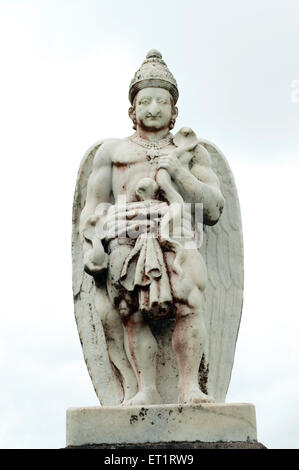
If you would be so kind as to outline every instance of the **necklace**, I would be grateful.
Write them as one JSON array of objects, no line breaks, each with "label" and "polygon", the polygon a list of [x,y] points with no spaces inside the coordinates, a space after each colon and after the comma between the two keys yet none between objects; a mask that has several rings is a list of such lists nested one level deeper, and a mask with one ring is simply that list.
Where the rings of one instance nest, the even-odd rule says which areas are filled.
[{"label": "necklace", "polygon": [[135,133],[130,139],[132,141],[143,147],[148,149],[146,155],[149,160],[152,160],[158,157],[159,157],[159,150],[164,147],[168,146],[172,141],[173,140],[173,136],[170,132],[165,138],[160,140],[156,142],[150,142],[140,137]]}]

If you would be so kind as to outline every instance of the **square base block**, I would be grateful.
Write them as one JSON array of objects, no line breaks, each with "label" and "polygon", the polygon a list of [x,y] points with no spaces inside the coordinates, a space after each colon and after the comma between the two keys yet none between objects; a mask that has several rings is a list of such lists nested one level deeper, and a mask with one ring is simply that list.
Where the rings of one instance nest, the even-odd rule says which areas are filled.
[{"label": "square base block", "polygon": [[241,442],[257,440],[256,425],[256,418],[254,405],[248,403],[185,405],[170,404],[127,407],[93,407],[71,408],[67,410],[66,439],[66,446],[79,446],[91,444],[133,444],[201,441],[206,442]]}]

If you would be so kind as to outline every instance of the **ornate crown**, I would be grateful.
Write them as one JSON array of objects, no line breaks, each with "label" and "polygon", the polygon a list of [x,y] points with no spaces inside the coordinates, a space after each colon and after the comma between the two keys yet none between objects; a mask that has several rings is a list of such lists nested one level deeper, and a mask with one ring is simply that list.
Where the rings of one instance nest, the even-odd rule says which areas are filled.
[{"label": "ornate crown", "polygon": [[152,49],[147,54],[145,60],[135,74],[130,84],[129,93],[129,99],[132,105],[135,97],[139,90],[150,87],[154,87],[167,89],[171,94],[176,104],[179,94],[176,81],[166,64],[162,59],[162,55],[159,51]]}]

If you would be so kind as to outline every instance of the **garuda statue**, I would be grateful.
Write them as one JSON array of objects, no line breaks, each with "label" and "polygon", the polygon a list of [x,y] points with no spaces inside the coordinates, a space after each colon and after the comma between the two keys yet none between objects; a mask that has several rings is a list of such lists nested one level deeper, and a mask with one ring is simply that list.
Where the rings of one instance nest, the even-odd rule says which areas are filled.
[{"label": "garuda statue", "polygon": [[157,50],[151,50],[132,80],[129,89],[129,113],[135,133],[127,138],[113,138],[99,141],[89,149],[84,157],[79,170],[73,206],[73,237],[72,244],[75,315],[86,364],[99,400],[103,406],[121,406],[173,403],[195,404],[224,401],[230,379],[242,308],[243,286],[243,249],[240,211],[237,193],[232,173],[224,156],[215,145],[197,137],[191,128],[185,127],[172,134],[178,112],[176,105],[179,95],[176,81]]}]

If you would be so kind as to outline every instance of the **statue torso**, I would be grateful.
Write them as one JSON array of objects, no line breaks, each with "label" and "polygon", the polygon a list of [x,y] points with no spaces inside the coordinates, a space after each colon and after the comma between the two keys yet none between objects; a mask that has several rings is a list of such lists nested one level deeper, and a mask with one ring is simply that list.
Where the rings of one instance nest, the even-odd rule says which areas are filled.
[{"label": "statue torso", "polygon": [[[116,204],[119,197],[126,196],[126,202],[133,202],[137,200],[136,195],[136,189],[139,181],[144,178],[150,178],[155,179],[157,171],[157,164],[160,156],[168,155],[175,147],[171,144],[159,149],[159,156],[155,158],[148,157],[149,150],[136,143],[131,141],[130,137],[117,141],[112,152],[112,190],[115,202]],[[186,303],[191,289],[195,286],[203,290],[206,280],[206,270],[204,262],[198,250],[194,248],[185,251],[184,255],[183,270],[185,274],[188,273],[184,282],[174,273],[172,268],[173,260],[171,257],[174,253],[170,253],[170,259],[166,257],[169,264],[167,269],[171,276],[172,292],[176,299],[183,299]],[[109,267],[110,271],[119,275],[114,276],[117,281],[120,277],[119,270],[131,249],[123,245],[122,251],[118,248],[116,252],[112,251],[109,256],[110,262]],[[172,179],[171,183],[175,189],[179,192],[177,186]],[[115,296],[119,295],[117,288]],[[114,294],[111,293],[111,299]]]},{"label": "statue torso", "polygon": [[[126,138],[119,141],[115,147],[112,157],[112,189],[115,202],[119,196],[126,196],[128,202],[136,201],[136,196],[135,192],[138,183],[141,179],[146,177],[155,179],[159,157],[149,157],[150,150],[130,140],[130,138]],[[172,144],[171,144],[159,149],[159,156],[167,155],[176,147]]]}]

